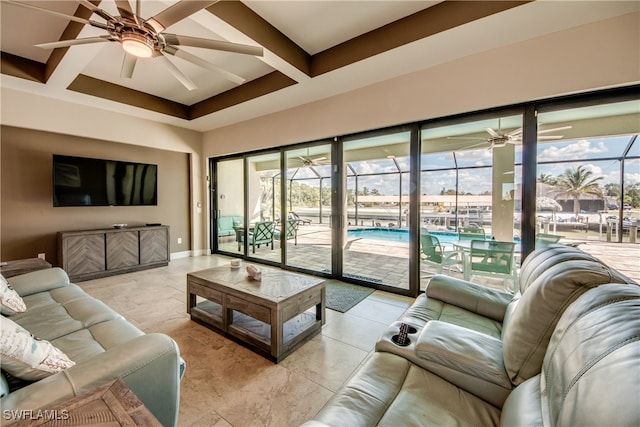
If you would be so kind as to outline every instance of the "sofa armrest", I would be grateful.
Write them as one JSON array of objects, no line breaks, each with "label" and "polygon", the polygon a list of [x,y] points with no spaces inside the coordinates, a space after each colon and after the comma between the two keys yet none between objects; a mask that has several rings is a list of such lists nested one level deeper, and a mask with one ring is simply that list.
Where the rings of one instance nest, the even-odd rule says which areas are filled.
[{"label": "sofa armrest", "polygon": [[20,296],[26,296],[40,292],[44,292],[69,285],[70,281],[66,272],[60,268],[54,267],[35,271],[11,277],[6,279]]},{"label": "sofa armrest", "polygon": [[445,322],[434,320],[426,324],[416,343],[416,353],[421,359],[430,361],[466,374],[472,375],[501,386],[511,388],[511,383],[504,367],[502,342],[498,339],[482,333]]},{"label": "sofa armrest", "polygon": [[164,426],[176,426],[179,408],[180,372],[181,359],[177,345],[168,335],[154,333],[140,336],[110,349],[59,373],[43,379],[11,393],[1,400],[3,410],[31,410],[46,409],[61,404],[77,395],[89,392],[107,382],[120,377]]},{"label": "sofa armrest", "polygon": [[507,307],[514,297],[511,294],[493,289],[467,281],[444,275],[436,275],[430,281],[426,289],[426,294],[428,298],[433,298],[465,309],[500,322],[504,321],[504,317]]}]

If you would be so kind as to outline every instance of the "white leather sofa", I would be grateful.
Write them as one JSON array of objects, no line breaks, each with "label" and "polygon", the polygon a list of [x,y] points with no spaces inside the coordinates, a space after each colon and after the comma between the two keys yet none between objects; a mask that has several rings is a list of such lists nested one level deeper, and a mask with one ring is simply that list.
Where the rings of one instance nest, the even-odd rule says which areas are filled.
[{"label": "white leather sofa", "polygon": [[[636,401],[640,391],[640,315],[640,287],[628,278],[578,249],[556,245],[533,252],[522,265],[519,293],[511,295],[467,282],[443,276],[434,277],[423,295],[382,335],[373,354],[351,379],[306,426],[443,425],[640,425],[639,409]],[[410,324],[409,345],[398,347],[391,338],[397,334],[401,323]],[[617,380],[599,389],[590,389],[595,385],[607,384],[609,374]],[[603,409],[601,401],[613,405]],[[599,393],[607,395],[600,401]]]}]

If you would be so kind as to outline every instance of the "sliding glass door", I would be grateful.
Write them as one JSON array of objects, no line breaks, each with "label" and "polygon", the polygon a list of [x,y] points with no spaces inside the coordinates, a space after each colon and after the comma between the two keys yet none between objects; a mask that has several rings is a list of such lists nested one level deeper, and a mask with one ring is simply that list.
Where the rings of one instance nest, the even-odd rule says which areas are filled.
[{"label": "sliding glass door", "polygon": [[212,197],[212,204],[214,211],[213,232],[216,239],[217,251],[236,256],[243,253],[243,229],[245,221],[244,216],[244,160],[240,158],[218,160],[214,164],[214,175]]},{"label": "sliding glass door", "polygon": [[213,160],[212,219],[214,252],[243,257],[297,271],[304,271],[410,296],[425,288],[433,274],[442,273],[501,289],[513,287],[515,275],[495,279],[464,270],[471,240],[495,240],[514,244],[513,261],[516,274],[520,263],[534,248],[555,241],[577,245],[589,243],[637,243],[640,220],[640,100],[617,90],[613,95],[551,100],[438,119],[319,141]]},{"label": "sliding glass door", "polygon": [[[471,245],[463,240],[483,240],[488,239],[514,243],[514,263],[518,262],[520,249],[521,174],[522,150],[522,115],[511,115],[476,121],[463,121],[447,126],[425,126],[421,133],[421,157],[420,222],[421,226],[420,267],[421,289],[425,288],[433,274],[442,273],[462,278],[464,274],[464,262]],[[486,278],[473,279],[500,288],[513,286],[513,279],[506,276],[495,281]],[[503,283],[507,279],[512,283]]]},{"label": "sliding glass door", "polygon": [[343,141],[343,167],[346,177],[346,187],[345,208],[348,226],[343,239],[342,258],[342,274],[343,278],[409,290],[409,260],[410,256],[409,213],[410,131],[400,131],[381,135],[365,136]]},{"label": "sliding glass door", "polygon": [[332,213],[332,144],[322,144],[292,149],[285,151],[285,213],[282,220],[286,238],[286,266],[329,274],[332,272],[332,233],[330,220]]}]

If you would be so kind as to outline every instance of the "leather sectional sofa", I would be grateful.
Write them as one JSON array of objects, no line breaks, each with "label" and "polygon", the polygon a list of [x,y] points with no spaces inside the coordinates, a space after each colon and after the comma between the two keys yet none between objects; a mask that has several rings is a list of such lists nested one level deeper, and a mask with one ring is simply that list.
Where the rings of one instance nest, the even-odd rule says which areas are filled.
[{"label": "leather sectional sofa", "polygon": [[[22,381],[5,373],[7,358],[3,352],[3,374],[1,380],[1,406],[4,414],[22,410],[29,411],[51,408],[80,394],[88,392],[116,378],[121,378],[161,423],[165,426],[177,425],[180,393],[180,383],[185,367],[176,344],[169,336],[162,334],[145,334],[103,303],[87,294],[78,286],[69,282],[68,275],[60,268],[51,268],[9,278],[8,282],[21,297],[28,310],[16,313],[3,307],[3,321],[9,319],[40,339],[46,340],[65,354],[75,365],[67,369],[35,381]],[[16,384],[22,387],[14,390]]]},{"label": "leather sectional sofa", "polygon": [[[355,374],[305,427],[331,426],[418,425],[424,426],[465,425],[573,426],[578,425],[640,425],[640,375],[640,285],[581,250],[560,245],[553,245],[534,251],[521,266],[519,292],[513,295],[442,275],[435,276],[422,294],[397,322],[393,323],[378,341],[375,351]],[[396,345],[401,324],[408,325],[409,344]]]}]

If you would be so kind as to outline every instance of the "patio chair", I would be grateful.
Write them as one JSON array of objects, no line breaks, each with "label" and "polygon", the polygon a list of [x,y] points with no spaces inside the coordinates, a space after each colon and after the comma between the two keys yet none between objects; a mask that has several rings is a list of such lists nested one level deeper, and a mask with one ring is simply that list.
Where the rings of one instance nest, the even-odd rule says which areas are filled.
[{"label": "patio chair", "polygon": [[[294,245],[297,245],[297,234],[299,225],[299,221],[292,219],[288,219],[285,224],[285,239],[287,240],[294,239]],[[281,234],[280,230],[276,225],[275,232],[275,239],[281,239]]]},{"label": "patio chair", "polygon": [[421,251],[421,261],[436,267],[436,273],[440,274],[445,266],[450,273],[451,270],[451,266],[461,263],[458,251],[449,251],[444,249],[437,237],[428,233],[420,233]]},{"label": "patio chair", "polygon": [[470,251],[466,254],[464,262],[464,279],[468,280],[477,275],[493,277],[501,277],[505,279],[505,290],[510,291],[512,290],[507,286],[506,279],[512,280],[515,287],[517,276],[517,272],[516,263],[514,257],[515,243],[511,242],[479,240],[471,240]]},{"label": "patio chair", "polygon": [[485,231],[483,228],[469,227],[458,227],[458,236],[459,240],[473,240],[475,239],[482,240],[486,238]]},{"label": "patio chair", "polygon": [[557,243],[565,236],[551,234],[539,233],[537,235],[536,233],[535,243],[535,247],[537,248],[547,246],[551,244]]},{"label": "patio chair", "polygon": [[312,221],[309,219],[302,219],[297,213],[292,211],[292,212],[289,213],[289,219],[295,220],[303,224],[311,224]]},{"label": "patio chair", "polygon": [[263,221],[261,222],[256,222],[252,230],[249,231],[248,239],[248,243],[252,246],[252,252],[255,253],[256,246],[260,247],[260,245],[265,244],[270,244],[273,251],[274,230],[273,221]]}]

